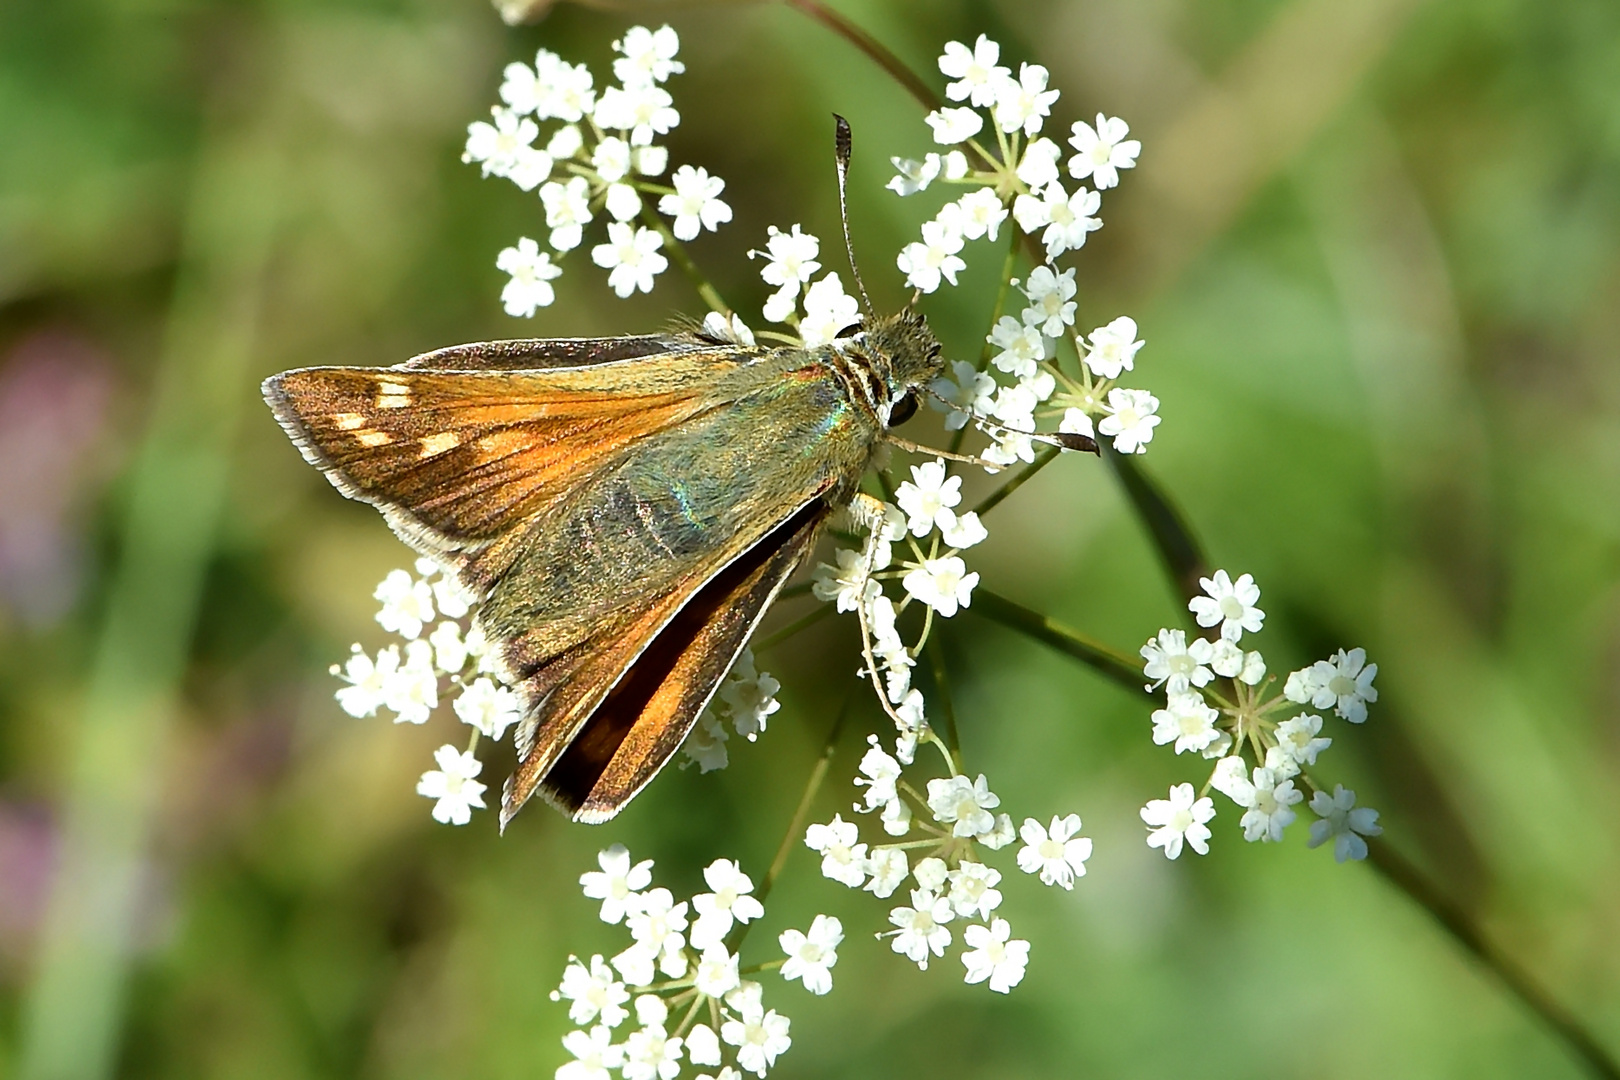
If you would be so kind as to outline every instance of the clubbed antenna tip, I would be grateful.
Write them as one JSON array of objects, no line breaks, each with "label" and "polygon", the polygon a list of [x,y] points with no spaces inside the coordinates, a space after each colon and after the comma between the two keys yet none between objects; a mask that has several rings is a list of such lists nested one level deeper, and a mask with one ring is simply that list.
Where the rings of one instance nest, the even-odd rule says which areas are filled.
[{"label": "clubbed antenna tip", "polygon": [[850,125],[844,117],[835,113],[835,156],[837,171],[840,213],[847,254],[854,280],[868,313],[876,315],[856,264],[850,229],[847,207],[847,177],[852,147],[852,135]]}]

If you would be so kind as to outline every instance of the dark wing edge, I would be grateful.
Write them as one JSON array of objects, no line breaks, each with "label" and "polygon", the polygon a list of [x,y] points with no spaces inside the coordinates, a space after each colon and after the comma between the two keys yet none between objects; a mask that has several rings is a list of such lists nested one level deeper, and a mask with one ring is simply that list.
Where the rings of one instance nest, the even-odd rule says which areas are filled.
[{"label": "dark wing edge", "polygon": [[764,537],[725,564],[671,613],[621,667],[607,692],[571,730],[547,731],[545,722],[529,727],[531,745],[520,748],[521,764],[505,786],[501,810],[502,830],[537,790],[545,801],[578,822],[593,824],[609,821],[667,764],[718,689],[781,588],[813,548],[832,508],[815,496]]},{"label": "dark wing edge", "polygon": [[555,369],[560,368],[596,366],[661,354],[713,347],[714,343],[688,332],[675,331],[668,333],[600,338],[520,339],[471,343],[443,348],[415,356],[396,367],[405,370],[480,371]]}]

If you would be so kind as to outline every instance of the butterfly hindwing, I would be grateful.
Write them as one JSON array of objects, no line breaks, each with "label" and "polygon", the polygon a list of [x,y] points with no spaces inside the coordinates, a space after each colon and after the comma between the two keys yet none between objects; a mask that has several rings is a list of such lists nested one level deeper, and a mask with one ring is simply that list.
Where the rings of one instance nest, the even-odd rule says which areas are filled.
[{"label": "butterfly hindwing", "polygon": [[679,747],[785,581],[809,553],[829,511],[825,503],[814,499],[729,563],[691,595],[651,637],[608,692],[570,735],[555,721],[536,730],[536,740],[507,787],[501,812],[504,825],[537,787],[545,799],[577,820],[595,823],[611,818],[658,772]]}]

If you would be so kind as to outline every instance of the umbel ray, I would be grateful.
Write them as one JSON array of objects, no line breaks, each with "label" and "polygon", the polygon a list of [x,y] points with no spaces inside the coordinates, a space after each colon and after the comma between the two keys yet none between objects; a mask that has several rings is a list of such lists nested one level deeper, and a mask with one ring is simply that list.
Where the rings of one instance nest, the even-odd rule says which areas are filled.
[{"label": "umbel ray", "polygon": [[[857,498],[859,482],[894,424],[903,421],[942,366],[940,344],[913,305],[890,316],[872,316],[818,347],[744,345],[700,329],[610,338],[513,340],[446,347],[389,368],[317,367],[283,372],[263,382],[264,398],[299,450],[344,496],[374,505],[405,543],[438,562],[481,602],[475,617],[501,676],[521,698],[525,714],[516,731],[517,769],[504,786],[502,829],[535,792],[578,822],[605,822],[626,805],[673,756],[788,578],[807,557],[830,518]],[[842,208],[850,148],[848,125],[837,117],[837,173]]]}]

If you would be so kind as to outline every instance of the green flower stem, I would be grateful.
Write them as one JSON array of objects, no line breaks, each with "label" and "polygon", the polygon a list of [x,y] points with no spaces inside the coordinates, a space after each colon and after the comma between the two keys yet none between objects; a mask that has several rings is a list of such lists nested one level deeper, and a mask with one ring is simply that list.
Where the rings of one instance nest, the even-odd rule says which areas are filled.
[{"label": "green flower stem", "polygon": [[666,223],[644,204],[639,217],[645,225],[658,233],[664,241],[664,249],[691,282],[702,299],[710,309],[729,317],[733,310],[688,255],[683,245],[673,234]]},{"label": "green flower stem", "polygon": [[1020,632],[1090,666],[1113,681],[1139,695],[1145,692],[1141,661],[1063,625],[1048,617],[980,586],[974,590],[972,605],[965,610]]},{"label": "green flower stem", "polygon": [[1423,907],[1456,943],[1476,958],[1551,1029],[1596,1077],[1620,1080],[1620,1065],[1595,1039],[1580,1020],[1561,1005],[1521,965],[1492,942],[1466,912],[1390,844],[1382,840],[1368,840],[1368,861],[1386,881]]},{"label": "green flower stem", "polygon": [[1202,547],[1184,516],[1163,489],[1135,460],[1135,455],[1119,454],[1107,441],[1098,441],[1103,456],[1119,481],[1131,505],[1150,534],[1168,576],[1185,601],[1204,594],[1198,580],[1209,575],[1208,561]]},{"label": "green flower stem", "polygon": [[973,511],[982,517],[997,506],[1048,464],[1057,458],[1062,451],[1056,447],[1048,446],[1037,452],[1035,459],[974,507]]},{"label": "green flower stem", "polygon": [[751,647],[757,653],[767,650],[790,638],[832,614],[836,609],[831,603],[820,603],[816,609],[765,638]]},{"label": "green flower stem", "polygon": [[787,6],[797,10],[823,25],[848,41],[871,59],[928,110],[942,108],[943,102],[930,85],[884,45],[847,17],[816,0],[784,0]]},{"label": "green flower stem", "polygon": [[[844,724],[854,699],[854,693],[849,693],[841,706],[826,741],[821,755],[814,764],[796,809],[764,878],[754,892],[754,896],[763,904],[783,869],[789,855],[803,835],[811,807],[834,757]],[[728,936],[725,943],[730,953],[736,954],[751,924],[738,923]]]},{"label": "green flower stem", "polygon": [[958,730],[944,653],[939,634],[934,634],[928,638],[924,647],[929,659],[932,674],[938,693],[940,716],[939,733],[953,768],[957,772],[962,772],[962,766]]}]

